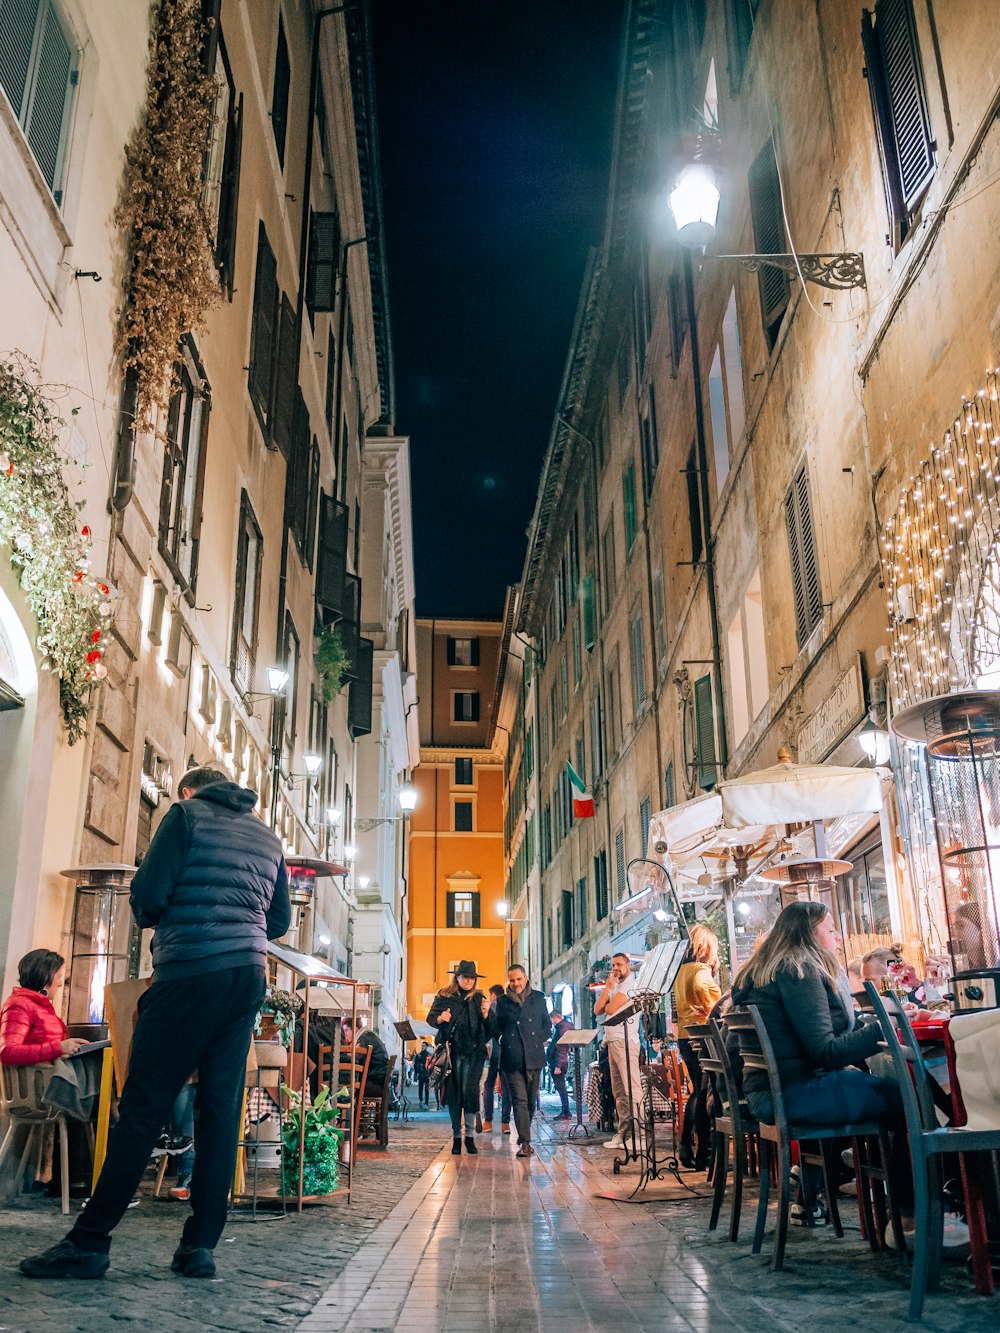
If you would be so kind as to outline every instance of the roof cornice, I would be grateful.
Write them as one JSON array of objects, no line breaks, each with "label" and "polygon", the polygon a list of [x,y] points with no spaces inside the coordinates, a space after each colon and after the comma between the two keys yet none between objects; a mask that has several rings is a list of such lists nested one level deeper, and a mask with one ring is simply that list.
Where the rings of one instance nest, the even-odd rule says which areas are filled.
[{"label": "roof cornice", "polygon": [[365,440],[364,457],[364,469],[367,476],[383,475],[388,493],[389,519],[397,596],[401,609],[411,607],[415,599],[415,587],[411,489],[409,462],[409,438],[404,436],[367,435]]}]

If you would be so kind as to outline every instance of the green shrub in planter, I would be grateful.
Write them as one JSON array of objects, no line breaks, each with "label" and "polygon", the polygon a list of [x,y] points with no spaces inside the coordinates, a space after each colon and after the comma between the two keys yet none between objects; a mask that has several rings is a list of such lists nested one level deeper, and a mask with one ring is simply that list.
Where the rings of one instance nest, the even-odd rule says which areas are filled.
[{"label": "green shrub in planter", "polygon": [[[303,1195],[328,1195],[338,1188],[339,1148],[343,1132],[336,1127],[338,1111],[335,1103],[329,1101],[329,1089],[323,1088],[313,1103],[305,1108]],[[284,1085],[282,1089],[290,1103],[283,1129],[284,1157],[281,1188],[284,1194],[294,1194],[298,1191],[300,1138],[303,1118],[301,1095]]]}]

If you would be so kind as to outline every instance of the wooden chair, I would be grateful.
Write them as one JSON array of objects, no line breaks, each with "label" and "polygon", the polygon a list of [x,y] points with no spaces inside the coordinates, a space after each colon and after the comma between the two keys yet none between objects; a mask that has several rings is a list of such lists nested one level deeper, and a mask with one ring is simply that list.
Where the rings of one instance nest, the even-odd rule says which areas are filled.
[{"label": "wooden chair", "polygon": [[318,1053],[318,1072],[320,1085],[331,1086],[331,1095],[336,1098],[341,1087],[350,1088],[352,1113],[350,1119],[351,1134],[350,1139],[352,1153],[357,1142],[363,1093],[371,1055],[371,1047],[356,1048],[351,1046],[341,1046],[338,1053],[336,1086],[332,1081],[332,1048],[327,1045],[320,1045]]},{"label": "wooden chair", "polygon": [[[871,1181],[877,1180],[884,1188],[897,1241],[903,1235],[898,1208],[889,1183],[889,1143],[885,1127],[874,1120],[829,1126],[789,1123],[774,1052],[767,1030],[755,1005],[732,1009],[727,1017],[727,1027],[738,1032],[744,1068],[760,1070],[767,1074],[775,1123],[757,1122],[760,1142],[760,1191],[752,1254],[760,1253],[765,1233],[771,1178],[772,1157],[776,1163],[779,1194],[775,1244],[771,1267],[775,1271],[782,1270],[791,1200],[791,1143],[798,1141],[804,1200],[807,1208],[807,1225],[813,1226],[805,1165],[818,1165],[822,1170],[830,1219],[838,1238],[844,1235],[838,1209],[832,1158],[835,1152],[835,1139],[877,1140],[880,1164],[872,1165],[867,1154],[863,1155],[858,1192],[866,1194]],[[872,1250],[881,1249],[881,1228],[876,1228],[873,1220],[867,1232]],[[806,1151],[805,1143],[818,1143],[819,1153]]]},{"label": "wooden chair", "polygon": [[70,1180],[67,1124],[65,1114],[46,1105],[42,1099],[54,1068],[50,1063],[21,1066],[0,1066],[0,1109],[10,1117],[10,1124],[0,1149],[0,1167],[6,1159],[13,1145],[17,1128],[27,1125],[28,1131],[18,1168],[18,1190],[22,1184],[31,1149],[35,1147],[36,1177],[41,1167],[47,1125],[53,1124],[57,1127],[61,1172],[61,1211],[64,1216],[69,1214],[69,1190]]},{"label": "wooden chair", "polygon": [[385,1077],[378,1093],[373,1096],[368,1094],[367,1088],[363,1098],[359,1129],[359,1136],[367,1138],[367,1131],[370,1125],[379,1147],[384,1148],[388,1146],[388,1119],[391,1097],[392,1077],[397,1058],[395,1054],[390,1057]]},{"label": "wooden chair", "polygon": [[[943,1186],[942,1155],[946,1153],[994,1152],[1000,1150],[1000,1130],[975,1130],[939,1126],[927,1069],[908,1017],[894,995],[881,996],[871,981],[864,986],[871,1002],[892,1060],[905,1111],[914,1179],[916,1227],[908,1320],[920,1320],[926,1292],[938,1290],[943,1236]],[[963,1173],[971,1188],[968,1206],[970,1228],[982,1224],[982,1204],[975,1172]],[[897,1237],[903,1238],[897,1223]]]}]

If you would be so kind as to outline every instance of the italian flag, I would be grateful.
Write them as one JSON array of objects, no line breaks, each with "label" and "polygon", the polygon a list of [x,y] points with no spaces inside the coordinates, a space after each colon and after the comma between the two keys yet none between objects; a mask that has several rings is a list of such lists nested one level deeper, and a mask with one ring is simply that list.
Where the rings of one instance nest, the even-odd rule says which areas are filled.
[{"label": "italian flag", "polygon": [[595,814],[594,801],[592,794],[587,790],[583,780],[576,772],[571,763],[567,762],[567,771],[570,783],[573,789],[573,819],[593,818]]}]

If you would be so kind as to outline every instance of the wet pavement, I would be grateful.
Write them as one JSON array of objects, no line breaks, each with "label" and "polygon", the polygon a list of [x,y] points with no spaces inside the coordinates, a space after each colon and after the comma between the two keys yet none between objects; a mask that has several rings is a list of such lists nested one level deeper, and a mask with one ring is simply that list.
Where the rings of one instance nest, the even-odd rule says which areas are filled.
[{"label": "wet pavement", "polygon": [[[847,1235],[839,1242],[829,1228],[791,1231],[784,1274],[771,1274],[766,1255],[749,1254],[754,1191],[744,1203],[744,1236],[736,1246],[707,1230],[709,1202],[702,1178],[684,1173],[685,1188],[660,1191],[653,1201],[637,1204],[596,1197],[635,1180],[634,1166],[615,1178],[602,1138],[567,1143],[559,1121],[543,1120],[534,1158],[516,1159],[513,1137],[481,1136],[479,1156],[452,1158],[446,1117],[432,1113],[392,1127],[390,1152],[360,1154],[354,1207],[340,1200],[279,1222],[232,1221],[218,1250],[219,1278],[210,1282],[186,1282],[168,1272],[184,1206],[145,1198],[120,1227],[108,1276],[95,1283],[30,1283],[16,1273],[16,1259],[57,1239],[66,1230],[54,1204],[36,1199],[0,1213],[0,1333],[100,1333],[121,1328],[148,1331],[301,1329],[303,1333],[383,1333],[520,1333],[600,1330],[774,1333],[904,1327],[909,1274],[892,1254],[872,1255],[860,1237],[854,1204],[846,1199],[842,1208]],[[947,1264],[942,1293],[927,1299],[925,1328],[985,1333],[1000,1328],[1000,1298],[976,1297],[965,1264]]]}]

